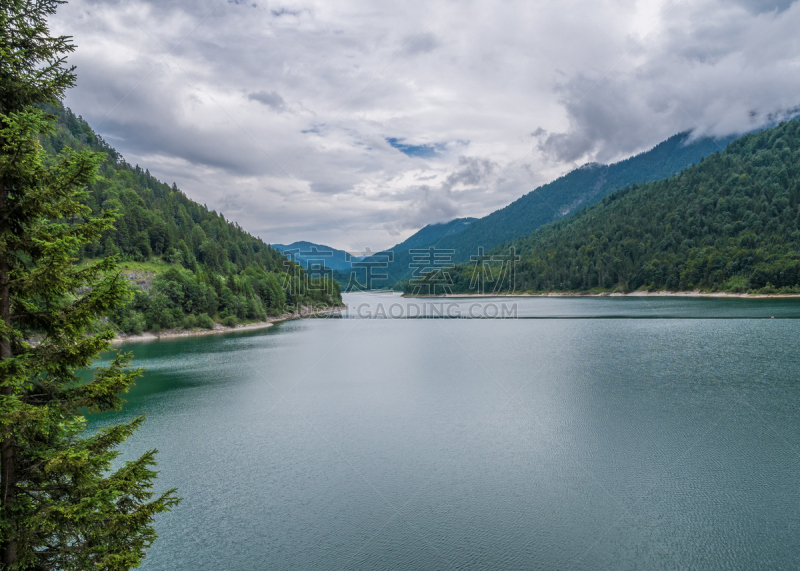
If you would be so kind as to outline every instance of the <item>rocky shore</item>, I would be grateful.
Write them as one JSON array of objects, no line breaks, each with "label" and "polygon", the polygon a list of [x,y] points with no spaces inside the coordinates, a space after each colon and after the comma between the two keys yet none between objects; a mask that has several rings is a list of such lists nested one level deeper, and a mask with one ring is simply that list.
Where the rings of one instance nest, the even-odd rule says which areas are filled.
[{"label": "rocky shore", "polygon": [[301,308],[299,312],[291,312],[269,318],[263,321],[242,324],[231,327],[216,322],[214,329],[175,329],[161,331],[157,333],[147,332],[137,335],[129,335],[122,333],[118,333],[117,337],[112,343],[116,344],[145,341],[150,341],[168,338],[215,334],[261,329],[270,327],[275,323],[296,319],[316,317],[338,312],[346,309],[347,305],[341,305],[320,309]]}]

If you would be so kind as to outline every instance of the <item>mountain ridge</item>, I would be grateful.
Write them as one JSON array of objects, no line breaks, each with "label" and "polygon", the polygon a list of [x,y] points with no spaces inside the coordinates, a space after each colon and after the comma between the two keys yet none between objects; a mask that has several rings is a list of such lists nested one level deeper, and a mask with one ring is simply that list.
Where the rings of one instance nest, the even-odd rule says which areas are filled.
[{"label": "mountain ridge", "polygon": [[352,261],[362,260],[363,256],[353,256],[346,252],[323,244],[319,244],[307,241],[297,241],[287,245],[281,244],[272,244],[272,247],[278,250],[285,255],[289,251],[294,261],[307,268],[309,263],[318,263],[322,261],[326,267],[342,273],[349,273]]},{"label": "mountain ridge", "polygon": [[96,180],[87,186],[83,201],[95,217],[114,209],[118,215],[114,225],[99,241],[81,247],[78,262],[115,255],[121,262],[121,270],[135,292],[133,302],[110,317],[109,324],[125,333],[194,327],[212,328],[217,320],[229,325],[244,321],[262,320],[301,305],[325,304],[332,306],[342,303],[338,283],[327,278],[310,288],[303,268],[287,262],[281,253],[220,214],[188,198],[175,184],[171,186],[156,179],[146,169],[128,164],[121,155],[92,130],[88,123],[63,106],[42,105],[43,110],[56,119],[52,132],[40,138],[45,161],[56,162],[58,153],[67,147],[105,153],[106,157],[100,164]]},{"label": "mountain ridge", "polygon": [[[515,269],[513,287],[510,279],[490,287],[487,291],[570,292],[657,290],[745,293],[800,293],[800,118],[745,136],[730,143],[725,151],[711,155],[670,178],[630,186],[613,193],[573,216],[541,227],[528,236],[509,242],[521,259]],[[452,270],[453,292],[468,292],[473,285],[473,269],[463,265]],[[491,252],[499,254],[504,245]],[[492,279],[501,279],[499,271]]]},{"label": "mountain ridge", "polygon": [[[527,235],[545,224],[568,217],[585,208],[600,201],[610,193],[633,184],[667,178],[710,155],[723,149],[739,135],[732,135],[721,138],[703,137],[693,140],[689,131],[672,136],[648,150],[613,164],[587,163],[525,194],[508,205],[472,222],[458,233],[441,236],[426,243],[415,244],[415,248],[431,248],[454,251],[449,256],[452,263],[466,262],[482,248],[484,253],[501,244]],[[385,287],[397,289],[414,274],[411,265],[415,263],[403,242],[387,250],[393,252],[393,260],[388,263],[388,278],[385,282]]]}]

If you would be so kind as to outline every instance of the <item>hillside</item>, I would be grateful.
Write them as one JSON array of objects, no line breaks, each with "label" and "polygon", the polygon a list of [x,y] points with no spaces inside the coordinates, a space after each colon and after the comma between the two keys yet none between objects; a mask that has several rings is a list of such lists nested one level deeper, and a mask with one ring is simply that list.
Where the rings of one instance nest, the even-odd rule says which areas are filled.
[{"label": "hillside", "polygon": [[682,133],[669,138],[648,151],[610,165],[591,163],[574,170],[565,175],[526,194],[507,206],[480,219],[473,220],[459,232],[444,233],[425,242],[417,240],[412,247],[402,243],[390,249],[394,254],[394,262],[389,265],[388,288],[411,278],[409,247],[420,248],[434,247],[438,249],[453,250],[452,258],[453,262],[466,262],[482,248],[487,251],[502,243],[531,234],[536,229],[551,222],[569,217],[581,209],[598,202],[610,193],[634,184],[664,179],[700,161],[706,156],[724,149],[735,137],[731,136],[723,139],[703,138],[692,140],[689,133]]},{"label": "hillside", "polygon": [[[677,175],[661,181],[632,186],[607,196],[601,203],[496,249],[497,254],[511,244],[522,259],[516,269],[516,291],[631,291],[639,289],[684,291],[691,290],[738,292],[800,292],[800,121],[794,119],[775,128],[744,136],[728,145],[724,152],[714,154]],[[452,273],[456,291],[469,292],[473,268],[462,266]]]},{"label": "hillside", "polygon": [[736,136],[722,139],[702,138],[691,142],[689,133],[682,133],[669,138],[648,151],[622,161],[609,165],[594,163],[585,165],[523,196],[509,205],[480,219],[458,236],[441,240],[436,247],[456,249],[455,261],[467,261],[481,246],[487,251],[500,244],[529,234],[545,224],[570,216],[580,209],[598,202],[608,194],[631,185],[664,179],[677,173],[715,152],[723,150]]},{"label": "hillside", "polygon": [[[437,223],[427,225],[390,250],[394,258],[392,262],[387,262],[388,256],[383,252],[374,257],[368,256],[347,255],[344,251],[327,246],[304,241],[295,242],[289,245],[276,244],[272,246],[282,252],[293,250],[300,250],[293,253],[297,262],[307,267],[309,259],[324,260],[326,267],[333,269],[332,277],[340,284],[341,289],[361,289],[366,279],[366,271],[360,262],[375,262],[379,264],[388,263],[392,283],[398,282],[398,278],[392,276],[391,271],[407,268],[410,261],[409,249],[424,247],[447,236],[463,232],[476,218],[458,218],[445,223]],[[376,280],[376,286],[380,284],[386,286],[386,280]],[[312,254],[314,247],[317,253],[329,252],[328,255]],[[385,273],[386,269],[379,269],[377,273]]]},{"label": "hillside", "polygon": [[352,261],[359,261],[362,257],[354,256],[350,256],[347,252],[333,248],[329,246],[303,241],[299,241],[288,245],[278,244],[273,244],[272,247],[282,253],[290,252],[292,258],[303,267],[307,268],[309,261],[315,261],[324,260],[325,267],[349,275]]},{"label": "hillside", "polygon": [[282,313],[299,304],[333,304],[341,301],[338,284],[326,279],[317,289],[306,288],[305,274],[299,267],[287,264],[281,253],[217,213],[191,200],[174,185],[170,186],[159,181],[146,170],[129,164],[82,120],[68,109],[46,106],[45,110],[57,117],[54,133],[40,140],[51,161],[65,146],[77,149],[88,148],[106,153],[107,157],[101,166],[98,179],[87,189],[85,201],[95,216],[111,208],[119,213],[114,230],[107,233],[102,240],[83,249],[80,254],[82,260],[115,255],[120,259],[133,288],[138,290],[131,306],[111,317],[112,322],[126,333],[181,327],[212,327],[215,320],[232,324],[242,320],[257,320]]},{"label": "hillside", "polygon": [[390,249],[395,252],[407,251],[409,249],[426,247],[433,243],[462,233],[479,219],[474,218],[458,218],[447,222],[427,225],[402,242]]}]

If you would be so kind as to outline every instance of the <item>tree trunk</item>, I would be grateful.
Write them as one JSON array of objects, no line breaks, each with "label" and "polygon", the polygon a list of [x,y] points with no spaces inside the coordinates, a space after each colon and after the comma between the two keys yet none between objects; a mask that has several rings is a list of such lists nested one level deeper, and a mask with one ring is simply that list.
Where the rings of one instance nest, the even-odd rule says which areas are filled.
[{"label": "tree trunk", "polygon": [[[10,436],[2,440],[0,447],[0,504],[5,516],[14,505],[16,481],[15,474],[13,440]],[[3,248],[0,252],[0,318],[5,322],[6,326],[10,326],[10,299],[8,265],[6,253]],[[3,538],[0,555],[3,569],[10,569],[16,559],[16,542],[13,536]],[[0,359],[4,360],[12,357],[10,336],[0,336]],[[10,378],[0,379],[0,395],[9,396],[13,394],[13,386]],[[0,181],[0,215],[5,215],[5,192],[3,181]],[[16,522],[12,520],[9,523],[13,531]]]}]

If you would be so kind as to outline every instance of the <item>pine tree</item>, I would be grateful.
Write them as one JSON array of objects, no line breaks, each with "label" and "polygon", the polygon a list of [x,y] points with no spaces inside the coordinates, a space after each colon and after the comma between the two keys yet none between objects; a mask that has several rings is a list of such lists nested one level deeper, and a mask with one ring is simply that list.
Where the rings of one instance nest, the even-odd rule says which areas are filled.
[{"label": "pine tree", "polygon": [[89,382],[83,382],[76,372],[89,366],[99,353],[108,348],[113,332],[89,333],[91,327],[110,310],[126,304],[130,290],[110,257],[92,266],[75,266],[76,254],[83,245],[97,241],[114,223],[113,211],[91,219],[90,209],[81,204],[82,190],[95,176],[102,153],[63,151],[54,164],[44,165],[38,138],[49,130],[50,118],[32,105],[57,101],[74,82],[73,68],[66,67],[64,55],[74,49],[66,37],[50,37],[45,19],[63,2],[56,0],[3,0],[0,4],[0,441],[0,566],[4,569],[129,569],[138,565],[155,536],[152,526],[154,514],[168,510],[177,502],[173,489],[153,498],[154,451],[115,467],[116,447],[138,428],[144,418],[82,436],[87,421],[81,413],[121,409],[121,396],[141,372],[129,369],[130,355],[118,355],[106,369],[98,369]]}]

